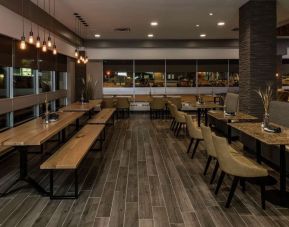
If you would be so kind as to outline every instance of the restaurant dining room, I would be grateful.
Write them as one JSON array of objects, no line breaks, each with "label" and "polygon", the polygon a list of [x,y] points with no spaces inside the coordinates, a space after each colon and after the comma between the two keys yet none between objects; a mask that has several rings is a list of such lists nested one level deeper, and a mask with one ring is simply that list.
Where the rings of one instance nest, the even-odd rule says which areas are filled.
[{"label": "restaurant dining room", "polygon": [[289,225],[289,0],[283,0],[165,0],[148,0],[144,1],[124,0],[81,0],[0,0],[0,227],[52,227],[56,226],[99,227],[220,227],[285,227]]}]

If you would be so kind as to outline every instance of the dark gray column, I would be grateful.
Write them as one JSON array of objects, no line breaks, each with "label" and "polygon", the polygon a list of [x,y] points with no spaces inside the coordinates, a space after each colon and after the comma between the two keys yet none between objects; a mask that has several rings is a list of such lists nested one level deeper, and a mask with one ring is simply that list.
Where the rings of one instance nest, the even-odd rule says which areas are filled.
[{"label": "dark gray column", "polygon": [[276,6],[276,0],[251,0],[239,9],[239,30],[240,65],[239,69],[240,73],[240,110],[252,114],[261,118],[263,114],[263,107],[260,99],[255,92],[260,86],[264,86],[268,82],[273,82],[276,87]]}]

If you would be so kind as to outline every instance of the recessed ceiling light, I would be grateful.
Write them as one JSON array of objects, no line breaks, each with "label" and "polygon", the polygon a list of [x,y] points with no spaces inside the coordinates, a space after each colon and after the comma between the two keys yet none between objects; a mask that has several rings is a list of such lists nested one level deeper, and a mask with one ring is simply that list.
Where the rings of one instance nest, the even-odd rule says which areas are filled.
[{"label": "recessed ceiling light", "polygon": [[225,24],[225,22],[221,22],[223,21],[219,22],[216,24],[219,26],[224,26]]},{"label": "recessed ceiling light", "polygon": [[158,26],[158,22],[154,21],[149,24],[152,26]]},{"label": "recessed ceiling light", "polygon": [[205,36],[206,38],[206,34],[200,34],[200,37],[204,38]]},{"label": "recessed ceiling light", "polygon": [[95,36],[94,34],[95,38],[100,38],[102,36],[99,34],[95,34]]},{"label": "recessed ceiling light", "polygon": [[213,16],[213,13],[211,12],[210,11],[209,16]]},{"label": "recessed ceiling light", "polygon": [[151,34],[146,35],[150,38],[155,37],[153,36],[155,35]]},{"label": "recessed ceiling light", "polygon": [[200,27],[200,25],[198,24],[196,24],[196,27]]}]

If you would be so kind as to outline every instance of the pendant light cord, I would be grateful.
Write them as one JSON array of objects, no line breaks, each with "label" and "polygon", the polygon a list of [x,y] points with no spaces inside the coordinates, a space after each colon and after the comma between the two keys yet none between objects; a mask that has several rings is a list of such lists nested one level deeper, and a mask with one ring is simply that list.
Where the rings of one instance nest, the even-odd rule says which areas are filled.
[{"label": "pendant light cord", "polygon": [[[44,32],[44,42],[46,38],[46,35],[45,28],[43,26]],[[44,10],[45,12],[46,4],[46,0],[44,0]]]},{"label": "pendant light cord", "polygon": [[23,10],[24,7],[23,0],[22,1],[22,19],[23,33],[23,37],[24,35],[24,8]]},{"label": "pendant light cord", "polygon": [[[39,36],[39,24],[37,22],[37,28],[38,38]],[[37,0],[37,6],[39,9],[39,0]],[[38,9],[37,10],[38,12]]]}]

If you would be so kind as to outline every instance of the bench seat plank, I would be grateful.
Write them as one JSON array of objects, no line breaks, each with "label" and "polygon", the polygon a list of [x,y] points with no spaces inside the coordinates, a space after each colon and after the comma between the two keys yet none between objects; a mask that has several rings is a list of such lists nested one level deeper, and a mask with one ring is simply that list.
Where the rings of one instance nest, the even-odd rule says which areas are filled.
[{"label": "bench seat plank", "polygon": [[105,108],[103,109],[96,115],[91,119],[87,122],[90,124],[106,124],[112,116],[116,110],[116,108]]},{"label": "bench seat plank", "polygon": [[7,153],[13,149],[13,147],[11,146],[1,146],[0,144],[0,156],[1,156]]},{"label": "bench seat plank", "polygon": [[89,151],[91,147],[96,141],[100,135],[104,128],[104,125],[86,125],[75,135],[55,153],[47,160],[40,166],[40,169],[77,169],[80,163],[84,157]]}]

